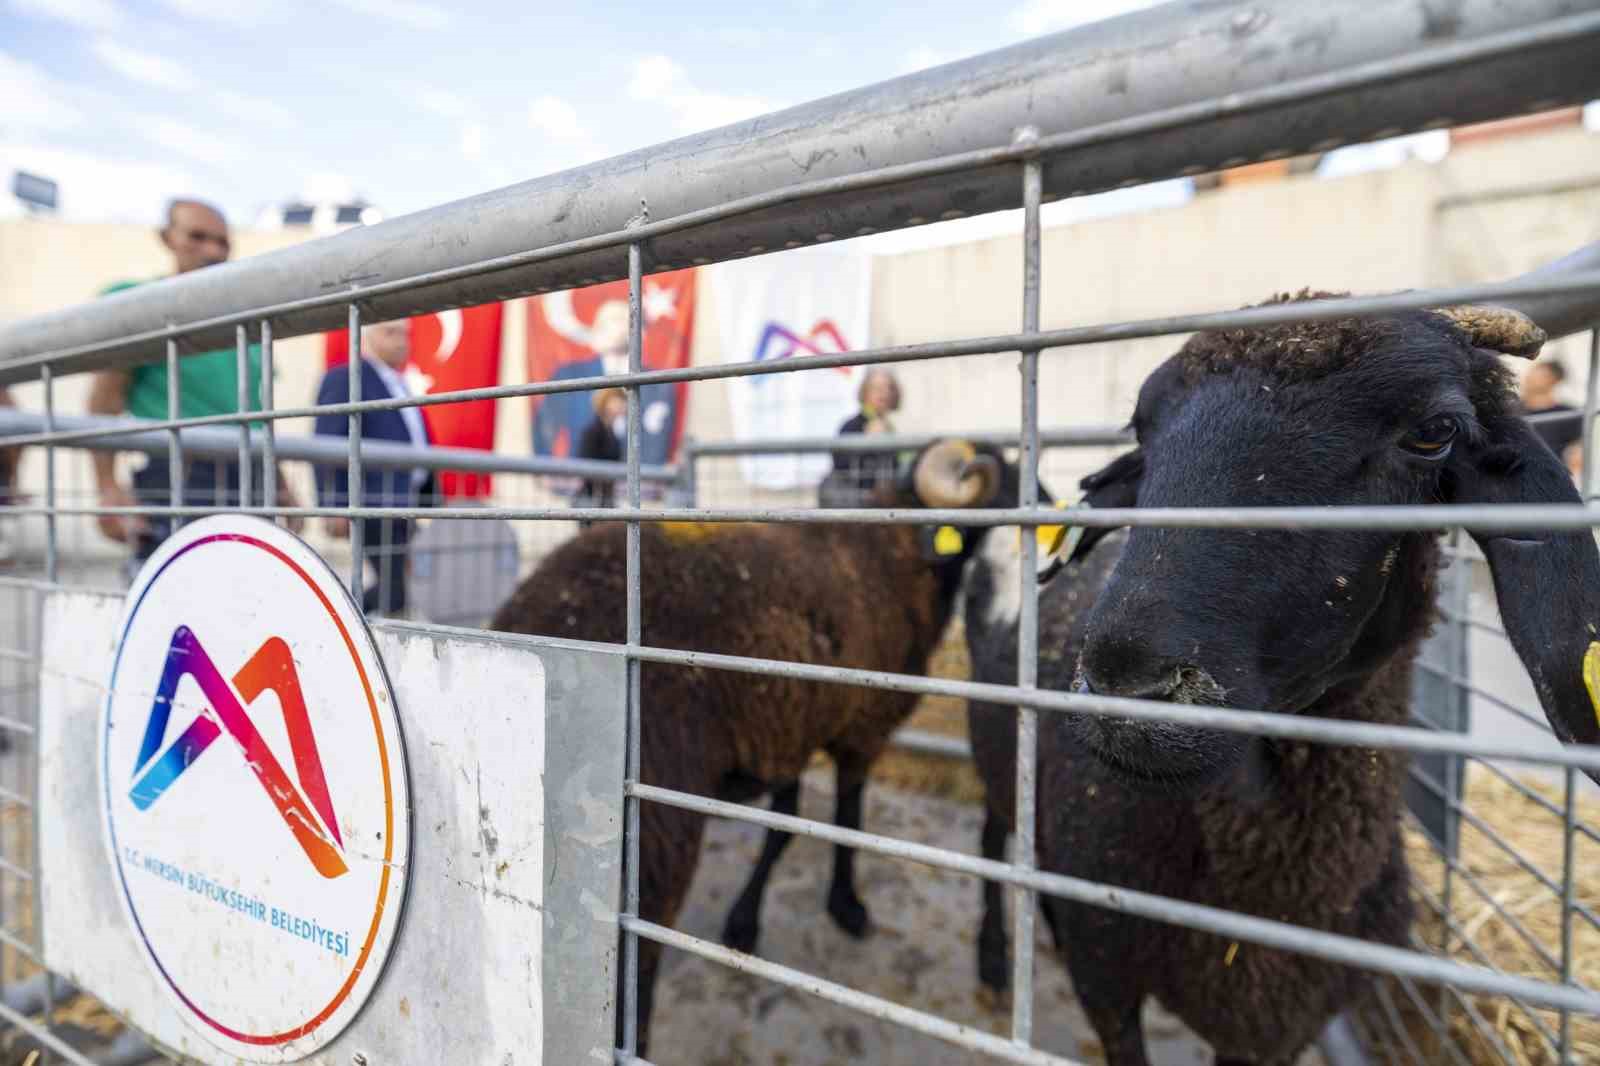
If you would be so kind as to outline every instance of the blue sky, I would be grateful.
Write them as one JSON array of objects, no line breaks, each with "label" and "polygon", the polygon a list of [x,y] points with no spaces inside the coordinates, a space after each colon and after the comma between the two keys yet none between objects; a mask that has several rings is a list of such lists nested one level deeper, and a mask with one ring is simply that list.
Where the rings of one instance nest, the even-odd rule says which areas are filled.
[{"label": "blue sky", "polygon": [[269,206],[297,196],[363,195],[392,216],[1008,44],[1036,34],[1150,5],[1142,0],[997,0],[998,7],[954,0],[872,5],[836,0],[770,0],[765,4],[546,5],[493,0],[0,0],[0,177],[19,167],[59,180],[65,217],[150,222],[166,196],[186,191],[219,201],[236,222],[248,223]]}]

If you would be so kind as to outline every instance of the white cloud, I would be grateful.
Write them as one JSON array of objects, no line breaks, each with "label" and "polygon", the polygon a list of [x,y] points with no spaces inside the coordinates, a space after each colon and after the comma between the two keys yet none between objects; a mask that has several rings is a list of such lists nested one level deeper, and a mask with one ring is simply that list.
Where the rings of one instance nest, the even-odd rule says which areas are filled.
[{"label": "white cloud", "polygon": [[578,140],[586,138],[586,132],[573,105],[564,99],[549,95],[543,95],[530,102],[529,115],[530,123],[535,129],[548,136],[562,140]]},{"label": "white cloud", "polygon": [[731,47],[753,49],[758,47],[770,39],[767,31],[751,27],[724,26],[715,28],[713,36],[720,44]]},{"label": "white cloud", "polygon": [[0,127],[16,129],[59,130],[74,127],[82,121],[82,112],[64,99],[61,87],[37,67],[0,52]]},{"label": "white cloud", "polygon": [[182,67],[169,59],[128,46],[108,37],[100,37],[95,40],[92,51],[107,66],[126,77],[145,84],[175,91],[186,91],[195,87],[195,79]]},{"label": "white cloud", "polygon": [[354,201],[356,197],[354,181],[347,175],[330,172],[322,172],[308,175],[302,184],[300,196],[306,201],[314,204],[327,202],[344,203]]},{"label": "white cloud", "polygon": [[167,200],[175,194],[200,187],[192,172],[169,164],[119,158],[28,143],[0,141],[0,173],[21,168],[58,182],[60,193],[60,214],[69,220],[156,223]]},{"label": "white cloud", "polygon": [[72,24],[86,30],[102,32],[120,27],[123,22],[123,12],[113,0],[10,0],[10,8],[28,15],[55,18]]},{"label": "white cloud", "polygon": [[654,55],[638,61],[628,86],[629,95],[638,101],[660,103],[671,112],[675,128],[681,133],[691,133],[726,125],[775,110],[777,105],[761,97],[721,94],[702,90],[693,84],[682,67],[664,55]]},{"label": "white cloud", "polygon": [[210,165],[219,166],[244,158],[245,152],[241,146],[208,132],[200,130],[166,116],[137,116],[130,121],[132,128],[158,146]]},{"label": "white cloud", "polygon": [[425,30],[442,29],[451,23],[452,17],[446,8],[419,0],[334,0],[337,4],[356,14],[385,20],[412,28]]},{"label": "white cloud", "polygon": [[1012,12],[1010,21],[1014,29],[1028,35],[1035,35],[1067,29],[1077,26],[1100,21],[1153,6],[1156,0],[1026,0],[1023,4]]},{"label": "white cloud", "polygon": [[223,90],[215,94],[214,98],[219,110],[230,117],[245,122],[268,126],[278,129],[288,129],[294,126],[294,113],[289,109],[273,101]]},{"label": "white cloud", "polygon": [[460,143],[460,147],[462,154],[466,159],[475,161],[482,157],[484,148],[485,131],[482,124],[477,122],[467,122],[462,129]]},{"label": "white cloud", "polygon": [[468,101],[458,94],[445,90],[429,87],[414,90],[418,102],[424,109],[436,115],[447,118],[459,118],[465,115],[470,109]]},{"label": "white cloud", "polygon": [[160,0],[161,4],[177,15],[200,21],[207,21],[235,28],[254,28],[273,20],[282,8],[270,0],[185,0]]}]

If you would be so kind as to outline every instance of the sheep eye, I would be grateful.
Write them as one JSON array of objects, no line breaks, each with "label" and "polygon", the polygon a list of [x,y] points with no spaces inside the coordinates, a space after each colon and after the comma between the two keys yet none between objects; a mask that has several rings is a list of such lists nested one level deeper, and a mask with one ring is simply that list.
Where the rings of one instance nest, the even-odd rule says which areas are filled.
[{"label": "sheep eye", "polygon": [[1420,457],[1432,460],[1443,459],[1448,453],[1458,430],[1457,420],[1449,416],[1439,416],[1427,420],[1416,427],[1400,442],[1402,448]]}]

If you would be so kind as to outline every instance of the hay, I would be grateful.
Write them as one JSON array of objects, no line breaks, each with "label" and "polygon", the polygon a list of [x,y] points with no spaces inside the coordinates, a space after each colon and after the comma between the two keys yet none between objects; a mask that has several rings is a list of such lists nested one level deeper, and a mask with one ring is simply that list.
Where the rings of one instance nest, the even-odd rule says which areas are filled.
[{"label": "hay", "polygon": [[[1562,953],[1562,900],[1487,833],[1463,819],[1458,866],[1478,882],[1475,888],[1461,872],[1453,875],[1449,908],[1454,936],[1434,906],[1443,897],[1446,867],[1425,835],[1412,825],[1404,831],[1413,876],[1418,919],[1413,930],[1420,942],[1458,962],[1548,982],[1560,982],[1560,972],[1541,956],[1535,942],[1559,964]],[[1555,1066],[1561,1059],[1534,1018],[1552,1035],[1561,1032],[1558,1012],[1524,1008],[1501,997],[1466,995],[1480,1017],[1474,1019],[1458,997],[1446,994],[1446,1013],[1439,1014],[1441,995],[1437,987],[1419,986],[1416,990],[1437,1019],[1445,1020],[1456,1052],[1473,1065],[1512,1062],[1524,1066]],[[1562,880],[1565,838],[1561,819],[1482,767],[1472,767],[1467,774],[1466,804],[1472,816],[1558,887]],[[1434,1028],[1402,988],[1392,981],[1388,983],[1406,1034],[1429,1062],[1460,1059],[1444,1049]],[[1579,914],[1571,918],[1572,979],[1582,986],[1600,989],[1600,932]],[[1580,834],[1574,836],[1573,873],[1575,902],[1600,910],[1600,846]],[[1382,1062],[1410,1062],[1410,1054],[1381,1011],[1373,1007],[1364,1018],[1371,1048]],[[1572,1062],[1600,1062],[1600,1017],[1574,1015],[1571,1020]],[[1562,786],[1524,779],[1521,783],[1560,809],[1564,801]],[[1600,827],[1600,800],[1580,798],[1576,814],[1581,823]],[[1481,958],[1462,940],[1469,937]]]}]

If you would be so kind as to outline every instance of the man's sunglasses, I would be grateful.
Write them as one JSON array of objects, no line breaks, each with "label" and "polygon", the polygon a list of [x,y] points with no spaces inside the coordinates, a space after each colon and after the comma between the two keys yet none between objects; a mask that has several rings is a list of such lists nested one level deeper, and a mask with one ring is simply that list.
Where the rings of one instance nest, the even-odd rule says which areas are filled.
[{"label": "man's sunglasses", "polygon": [[186,230],[182,234],[187,240],[194,243],[215,243],[225,250],[230,248],[230,239],[224,235],[218,235],[198,230]]}]

